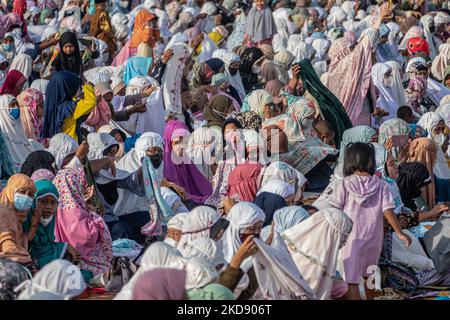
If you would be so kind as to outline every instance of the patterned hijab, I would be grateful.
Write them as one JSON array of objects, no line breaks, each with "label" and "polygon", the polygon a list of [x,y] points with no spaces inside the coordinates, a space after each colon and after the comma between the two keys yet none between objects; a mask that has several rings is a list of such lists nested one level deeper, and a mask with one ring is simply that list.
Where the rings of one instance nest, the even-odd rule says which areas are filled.
[{"label": "patterned hijab", "polygon": [[[408,123],[401,119],[395,118],[394,119],[390,119],[382,123],[379,130],[379,135],[378,142],[384,147],[388,139],[395,135],[409,135],[411,129],[408,125]],[[399,160],[400,150],[401,148],[397,147],[393,147],[391,151],[394,159]]]},{"label": "patterned hijab", "polygon": [[24,130],[28,138],[34,140],[39,138],[43,125],[43,118],[38,118],[37,113],[37,108],[40,104],[43,108],[43,96],[37,89],[28,88],[17,96],[17,100],[19,105],[21,109],[20,116]]}]

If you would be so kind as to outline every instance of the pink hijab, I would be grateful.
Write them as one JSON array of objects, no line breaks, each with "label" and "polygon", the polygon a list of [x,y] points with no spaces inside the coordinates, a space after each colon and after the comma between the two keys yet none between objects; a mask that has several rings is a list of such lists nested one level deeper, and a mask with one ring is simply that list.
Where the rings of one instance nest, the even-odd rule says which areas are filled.
[{"label": "pink hijab", "polygon": [[259,189],[259,176],[261,171],[263,167],[261,164],[253,162],[247,162],[238,165],[228,176],[228,181],[227,194],[231,197],[237,195],[240,201],[244,201],[253,202]]},{"label": "pink hijab", "polygon": [[101,97],[97,97],[97,104],[85,122],[88,125],[94,127],[96,131],[101,127],[105,125],[110,124],[109,123],[111,119],[111,112],[110,108],[108,104],[104,99],[103,96],[99,96]]},{"label": "pink hijab", "polygon": [[17,96],[17,100],[20,107],[21,108],[20,117],[24,130],[26,134],[29,139],[38,140],[43,126],[43,118],[37,118],[37,107],[39,104],[43,105],[43,96],[37,89],[28,88]]},{"label": "pink hijab", "polygon": [[185,297],[185,293],[186,271],[184,270],[161,268],[146,271],[146,272],[139,276],[133,289],[132,300],[183,300]]},{"label": "pink hijab", "polygon": [[99,216],[90,212],[84,199],[84,191],[87,187],[87,181],[85,175],[84,170],[80,169],[76,170],[68,169],[64,169],[59,171],[53,182],[57,188],[60,196],[58,210],[56,215],[55,232],[55,238],[57,242],[64,242],[69,243],[80,252],[83,259],[87,259],[98,242],[103,238],[104,228],[105,225],[103,219]]}]

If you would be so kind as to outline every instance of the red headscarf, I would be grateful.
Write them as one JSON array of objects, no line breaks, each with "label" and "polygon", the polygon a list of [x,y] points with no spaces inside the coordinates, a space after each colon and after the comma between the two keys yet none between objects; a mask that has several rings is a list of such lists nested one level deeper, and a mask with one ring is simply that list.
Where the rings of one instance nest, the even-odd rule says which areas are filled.
[{"label": "red headscarf", "polygon": [[245,162],[247,163],[240,164],[229,174],[228,179],[228,183],[227,192],[228,196],[238,195],[240,201],[244,201],[253,202],[256,196],[259,187],[258,185],[260,172],[263,167],[261,164],[254,162]]},{"label": "red headscarf", "polygon": [[408,40],[407,48],[408,52],[411,57],[414,56],[415,53],[419,52],[423,52],[427,54],[429,57],[430,52],[429,50],[429,46],[427,42],[424,38],[420,37],[413,37]]},{"label": "red headscarf", "polygon": [[0,90],[0,95],[8,94],[12,95],[16,98],[20,93],[20,88],[23,83],[27,80],[24,75],[20,72],[16,70],[12,70],[10,71],[9,71],[3,84]]},{"label": "red headscarf", "polygon": [[151,21],[157,18],[155,15],[144,9],[140,10],[135,19],[133,31],[129,46],[131,48],[137,48],[140,43],[144,42],[148,43],[152,48],[156,42],[160,39],[160,32],[158,29],[146,28],[146,24]]},{"label": "red headscarf", "polygon": [[23,30],[26,35],[27,32],[27,25],[26,20],[24,16],[24,12],[25,13],[27,9],[27,5],[26,0],[14,0],[13,5],[13,10],[12,12],[17,14],[19,15],[22,22],[22,24]]}]

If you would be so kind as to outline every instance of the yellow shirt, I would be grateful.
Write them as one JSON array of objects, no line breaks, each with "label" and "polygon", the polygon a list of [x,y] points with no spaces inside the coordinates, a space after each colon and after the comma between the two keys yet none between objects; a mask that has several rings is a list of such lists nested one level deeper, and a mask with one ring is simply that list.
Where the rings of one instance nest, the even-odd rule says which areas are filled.
[{"label": "yellow shirt", "polygon": [[81,117],[89,114],[93,110],[96,105],[96,98],[94,88],[91,84],[87,84],[83,86],[84,98],[78,101],[73,114],[65,119],[62,127],[62,131],[78,141],[78,138],[76,132],[76,126],[77,120]]}]

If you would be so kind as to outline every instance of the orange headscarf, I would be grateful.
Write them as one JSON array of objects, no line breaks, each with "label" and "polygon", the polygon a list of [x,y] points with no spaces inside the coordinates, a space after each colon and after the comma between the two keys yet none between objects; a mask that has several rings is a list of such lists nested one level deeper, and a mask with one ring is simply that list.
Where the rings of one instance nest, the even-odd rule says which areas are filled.
[{"label": "orange headscarf", "polygon": [[426,166],[431,176],[432,182],[425,187],[422,192],[422,196],[425,201],[430,209],[435,206],[435,188],[433,172],[433,167],[436,161],[437,157],[437,148],[436,143],[430,139],[424,137],[414,139],[409,145],[408,152],[408,156],[405,162],[420,162]]},{"label": "orange headscarf", "polygon": [[34,183],[31,178],[26,175],[22,174],[15,174],[9,178],[7,184],[0,194],[0,204],[9,208],[14,208],[14,195],[19,189],[24,188],[31,188],[35,193],[36,189]]},{"label": "orange headscarf", "polygon": [[157,29],[146,28],[147,22],[151,21],[157,18],[155,15],[144,9],[140,10],[135,19],[133,31],[129,46],[131,48],[137,48],[140,43],[144,42],[148,43],[152,48],[156,42],[160,39],[160,31]]}]

